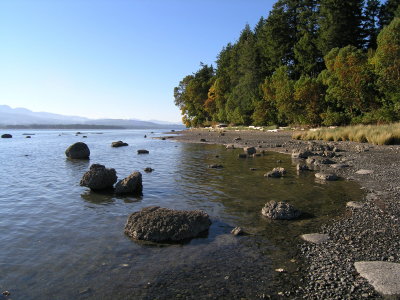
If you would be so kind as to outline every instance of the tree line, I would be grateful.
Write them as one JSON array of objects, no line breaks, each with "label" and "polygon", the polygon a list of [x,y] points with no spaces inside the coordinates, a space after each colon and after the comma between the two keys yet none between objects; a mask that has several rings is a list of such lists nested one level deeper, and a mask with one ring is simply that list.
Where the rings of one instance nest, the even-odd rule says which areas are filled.
[{"label": "tree line", "polygon": [[198,71],[184,77],[174,89],[175,104],[181,109],[183,123],[189,127],[203,126],[215,123],[228,123],[238,125],[332,125],[384,123],[400,120],[400,0],[388,0],[383,3],[377,0],[277,0],[267,18],[261,17],[258,23],[252,30],[247,24],[235,43],[228,43],[217,56],[216,67],[201,63]]}]

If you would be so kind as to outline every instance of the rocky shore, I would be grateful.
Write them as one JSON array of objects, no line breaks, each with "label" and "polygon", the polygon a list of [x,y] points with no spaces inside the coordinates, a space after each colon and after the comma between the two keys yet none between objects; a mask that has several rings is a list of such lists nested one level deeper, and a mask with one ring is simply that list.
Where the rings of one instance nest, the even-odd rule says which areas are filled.
[{"label": "rocky shore", "polygon": [[[384,298],[370,283],[357,272],[354,263],[360,261],[376,261],[400,263],[400,160],[400,146],[379,146],[349,142],[328,142],[318,141],[312,142],[292,140],[290,131],[272,132],[264,132],[256,130],[245,130],[241,131],[197,129],[182,131],[179,135],[170,137],[177,141],[193,143],[204,143],[232,145],[237,148],[249,147],[253,146],[260,150],[273,151],[290,154],[295,150],[305,150],[310,147],[326,146],[335,147],[338,151],[334,158],[335,164],[322,164],[317,167],[317,171],[333,173],[342,178],[357,181],[366,193],[364,201],[359,205],[353,203],[347,208],[346,213],[343,217],[331,223],[322,226],[319,233],[327,234],[329,238],[324,242],[316,244],[305,242],[299,244],[299,258],[303,260],[301,283],[296,287],[289,288],[279,296],[295,299],[379,299]],[[394,295],[389,299],[399,299],[399,295]]]}]

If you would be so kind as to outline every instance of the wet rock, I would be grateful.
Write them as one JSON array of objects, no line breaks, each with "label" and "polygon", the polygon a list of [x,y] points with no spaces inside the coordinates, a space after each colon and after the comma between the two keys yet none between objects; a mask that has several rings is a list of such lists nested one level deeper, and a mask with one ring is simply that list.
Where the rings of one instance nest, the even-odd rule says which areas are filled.
[{"label": "wet rock", "polygon": [[117,142],[112,142],[111,146],[114,147],[119,147],[128,146],[128,144],[122,141],[115,141]]},{"label": "wet rock", "polygon": [[240,235],[244,235],[245,234],[244,230],[240,227],[236,227],[231,231],[231,235],[232,234],[236,236]]},{"label": "wet rock", "polygon": [[3,295],[7,297],[11,295],[12,294],[8,291],[3,291],[2,294]]},{"label": "wet rock", "polygon": [[139,149],[141,150],[137,150],[137,154],[149,154],[149,151],[144,149]]},{"label": "wet rock", "polygon": [[374,288],[378,292],[386,296],[400,296],[400,264],[396,263],[381,261],[362,261],[358,262],[355,262],[354,265],[358,273],[368,281]]},{"label": "wet rock", "polygon": [[322,243],[328,240],[329,239],[329,235],[325,234],[316,233],[312,233],[310,234],[304,234],[300,236],[302,239],[306,241],[311,243],[318,244]]},{"label": "wet rock", "polygon": [[254,147],[246,147],[245,146],[244,151],[247,155],[252,155],[256,153],[256,148]]},{"label": "wet rock", "polygon": [[307,166],[307,165],[297,164],[296,169],[298,171],[307,171],[311,169]]},{"label": "wet rock", "polygon": [[154,171],[154,169],[150,167],[147,167],[143,170],[147,173],[149,173]]},{"label": "wet rock", "polygon": [[284,201],[277,202],[275,201],[269,201],[262,209],[262,215],[275,220],[277,219],[282,220],[288,220],[297,219],[301,214],[301,212],[288,203]]},{"label": "wet rock", "polygon": [[142,182],[142,174],[139,172],[134,172],[127,177],[117,183],[115,187],[115,193],[120,195],[129,194],[137,195],[141,194],[143,189]]},{"label": "wet rock", "polygon": [[27,137],[26,135],[26,138],[30,138],[32,137],[28,135]]},{"label": "wet rock", "polygon": [[143,209],[130,215],[125,226],[124,232],[133,239],[156,242],[173,241],[179,241],[196,237],[203,232],[207,231],[211,223],[208,214],[203,211],[199,210],[186,211],[182,210],[173,210],[156,206],[143,208]]},{"label": "wet rock", "polygon": [[83,176],[79,185],[88,187],[93,190],[101,190],[108,189],[112,188],[117,179],[116,173],[115,169],[111,168],[105,168],[105,166],[100,164],[94,164],[90,166],[90,169]]},{"label": "wet rock", "polygon": [[90,155],[90,151],[88,147],[85,143],[81,142],[78,142],[73,144],[66,149],[65,153],[68,158],[75,159],[88,159]]},{"label": "wet rock", "polygon": [[219,169],[224,167],[220,164],[210,164],[212,165],[208,165],[208,168]]},{"label": "wet rock", "polygon": [[292,154],[292,158],[301,158],[306,159],[310,156],[314,155],[314,153],[310,151],[306,150],[305,151],[303,150],[293,150]]},{"label": "wet rock", "polygon": [[332,173],[325,173],[319,172],[321,173],[316,173],[315,176],[317,179],[325,181],[334,181],[338,180],[338,179],[337,175],[336,175]]},{"label": "wet rock", "polygon": [[278,168],[275,168],[271,171],[263,175],[266,177],[277,178],[279,178],[285,175],[286,174],[286,170],[285,169],[281,167],[276,167]]}]

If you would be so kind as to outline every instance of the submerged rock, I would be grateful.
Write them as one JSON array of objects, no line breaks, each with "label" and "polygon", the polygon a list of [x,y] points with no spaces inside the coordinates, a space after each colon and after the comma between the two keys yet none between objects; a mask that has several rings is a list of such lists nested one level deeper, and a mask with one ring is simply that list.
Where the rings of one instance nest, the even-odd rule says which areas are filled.
[{"label": "submerged rock", "polygon": [[296,219],[301,215],[301,211],[298,210],[288,203],[284,201],[277,202],[275,201],[269,201],[262,209],[262,215],[275,220],[289,220]]},{"label": "submerged rock", "polygon": [[266,177],[279,178],[286,174],[286,170],[285,169],[281,167],[276,167],[278,168],[275,168],[271,171],[263,175]]},{"label": "submerged rock", "polygon": [[240,235],[244,235],[245,234],[244,230],[240,227],[236,227],[231,231],[231,235],[232,234],[236,236]]},{"label": "submerged rock", "polygon": [[223,168],[223,165],[219,164],[210,164],[212,165],[208,165],[208,168],[218,169]]},{"label": "submerged rock", "polygon": [[79,185],[88,187],[93,190],[100,190],[112,188],[117,179],[116,173],[115,169],[111,168],[105,168],[105,166],[100,164],[94,164],[90,166],[90,169],[83,176]]},{"label": "submerged rock", "polygon": [[90,155],[90,151],[88,147],[85,143],[81,142],[78,142],[73,144],[66,149],[65,153],[68,158],[77,159],[88,159]]},{"label": "submerged rock", "polygon": [[244,151],[247,155],[252,155],[256,153],[256,148],[254,147],[246,147],[245,146]]},{"label": "submerged rock", "polygon": [[200,210],[187,211],[181,210],[174,210],[155,206],[144,208],[141,211],[132,213],[129,217],[125,226],[124,232],[133,239],[156,242],[173,241],[179,241],[196,237],[201,233],[208,230],[211,224],[208,214]]},{"label": "submerged rock", "polygon": [[115,141],[117,142],[112,142],[111,146],[113,147],[117,147],[128,146],[128,144],[122,141]]},{"label": "submerged rock", "polygon": [[143,189],[142,182],[142,174],[139,172],[134,172],[127,177],[117,183],[115,187],[115,193],[120,195],[127,194],[132,194],[136,195],[141,194]]},{"label": "submerged rock", "polygon": [[5,134],[1,135],[1,138],[12,138],[12,135],[10,134]]}]

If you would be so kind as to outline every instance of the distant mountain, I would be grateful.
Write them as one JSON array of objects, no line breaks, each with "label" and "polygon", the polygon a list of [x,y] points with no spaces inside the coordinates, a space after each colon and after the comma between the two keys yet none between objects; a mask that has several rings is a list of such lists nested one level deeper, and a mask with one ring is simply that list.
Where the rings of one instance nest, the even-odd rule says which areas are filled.
[{"label": "distant mountain", "polygon": [[68,116],[44,112],[34,112],[24,108],[12,108],[6,105],[0,105],[0,126],[15,126],[44,125],[48,125],[52,127],[55,125],[79,125],[79,129],[86,124],[89,128],[96,125],[105,127],[133,129],[146,129],[155,128],[164,129],[183,128],[183,124],[177,124],[166,122],[154,122],[131,119],[92,119],[76,116]]}]

